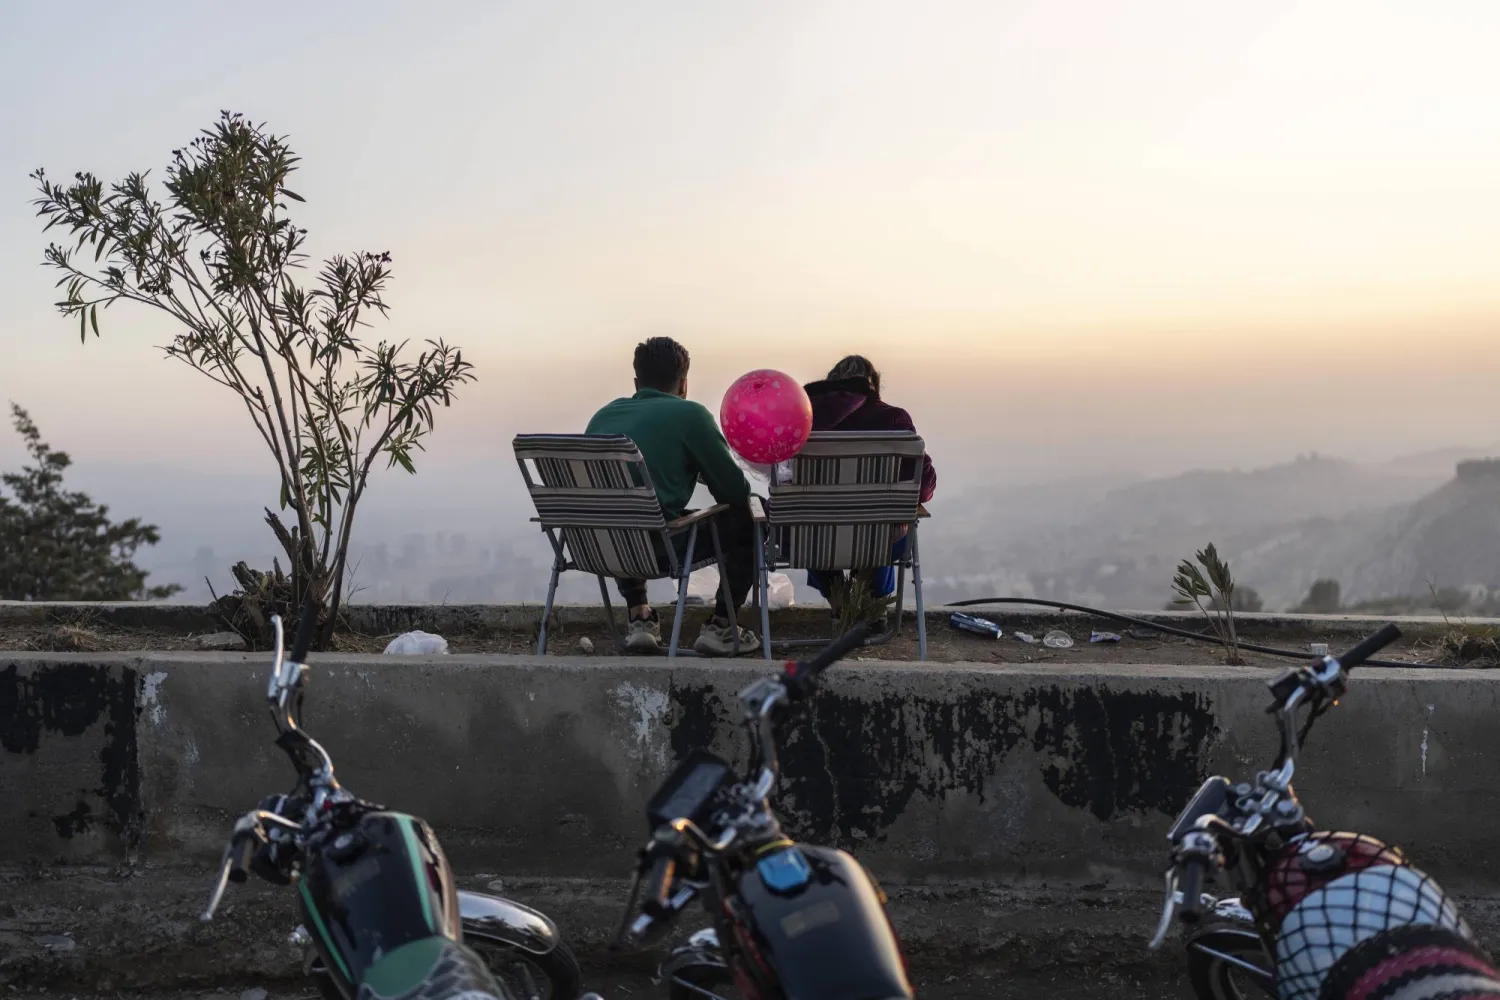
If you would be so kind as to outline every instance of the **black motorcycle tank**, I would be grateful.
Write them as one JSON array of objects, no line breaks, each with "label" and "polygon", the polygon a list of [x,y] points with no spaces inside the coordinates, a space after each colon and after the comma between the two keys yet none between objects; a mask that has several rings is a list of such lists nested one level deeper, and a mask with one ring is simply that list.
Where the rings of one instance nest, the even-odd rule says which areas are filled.
[{"label": "black motorcycle tank", "polygon": [[398,812],[374,812],[363,815],[351,829],[334,834],[322,849],[310,853],[299,886],[299,899],[307,926],[329,972],[344,985],[346,994],[359,984],[371,965],[403,945],[434,936],[456,939],[459,935],[456,893],[451,871],[432,831],[422,820]]},{"label": "black motorcycle tank", "polygon": [[739,893],[753,920],[755,940],[765,958],[777,971],[787,1000],[890,1000],[913,996],[901,953],[879,893],[870,877],[849,854],[837,850],[798,844],[795,848],[806,862],[804,878],[792,877],[798,862],[757,865],[740,880]]}]

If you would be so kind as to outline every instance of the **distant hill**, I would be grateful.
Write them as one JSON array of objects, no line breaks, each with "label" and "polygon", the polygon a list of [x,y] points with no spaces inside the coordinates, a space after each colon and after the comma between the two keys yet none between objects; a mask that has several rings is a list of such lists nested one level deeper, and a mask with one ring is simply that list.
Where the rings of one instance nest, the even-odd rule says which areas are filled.
[{"label": "distant hill", "polygon": [[1113,491],[1106,500],[1112,518],[1134,526],[1169,525],[1179,529],[1215,529],[1237,531],[1256,525],[1285,523],[1294,519],[1337,517],[1358,511],[1378,509],[1415,499],[1451,473],[1451,464],[1437,475],[1395,467],[1365,465],[1311,454],[1289,463],[1248,471],[1193,471],[1172,478],[1140,483]]},{"label": "distant hill", "polygon": [[1352,566],[1344,586],[1352,600],[1427,592],[1429,586],[1500,590],[1500,460],[1474,460],[1458,463],[1454,479],[1407,507],[1366,536],[1364,558]]},{"label": "distant hill", "polygon": [[1400,457],[1384,463],[1380,467],[1403,473],[1429,477],[1451,478],[1458,462],[1500,455],[1500,442],[1484,447],[1452,447],[1427,451]]},{"label": "distant hill", "polygon": [[1170,598],[1170,579],[1177,562],[1211,541],[1232,561],[1238,580],[1257,589],[1270,607],[1290,607],[1318,577],[1348,575],[1371,554],[1373,538],[1397,533],[1402,510],[1453,478],[1453,463],[1441,467],[1430,455],[1371,465],[1309,454],[1290,462],[1253,470],[1199,470],[1165,478],[1117,485],[1088,480],[968,498],[953,521],[935,517],[923,546],[931,572],[932,601],[981,596],[1038,596],[1120,608],[1157,608]]}]

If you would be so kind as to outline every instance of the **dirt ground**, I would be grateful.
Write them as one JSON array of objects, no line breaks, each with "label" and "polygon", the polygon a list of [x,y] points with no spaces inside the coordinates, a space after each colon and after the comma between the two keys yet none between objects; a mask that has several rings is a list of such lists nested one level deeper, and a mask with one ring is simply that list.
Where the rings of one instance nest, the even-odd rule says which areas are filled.
[{"label": "dirt ground", "polygon": [[[1138,980],[1107,972],[1089,976],[1019,976],[972,968],[964,970],[914,969],[912,979],[917,996],[934,1000],[1118,1000],[1190,1000],[1194,996],[1185,981]],[[0,996],[29,1000],[319,1000],[315,989],[287,990],[285,983],[275,983],[269,988],[252,984],[236,984],[207,991],[169,992],[60,992],[44,993],[0,992]],[[614,975],[586,969],[585,986],[608,1000],[653,1000],[666,992],[648,977]]]},{"label": "dirt ground", "polygon": [[[1225,663],[1224,651],[1215,644],[1117,625],[1113,630],[1119,641],[1092,642],[1088,625],[1068,625],[1072,648],[1050,649],[1038,640],[1058,622],[1039,619],[1033,626],[1022,623],[997,640],[961,631],[940,620],[929,627],[927,659],[932,662],[963,662],[1066,665],[1096,663],[1198,665]],[[201,649],[198,636],[183,633],[127,629],[82,617],[45,624],[0,624],[0,650],[75,652],[146,651],[184,651]],[[551,630],[549,656],[622,656],[601,614],[597,624],[571,624]],[[451,653],[530,654],[535,650],[535,636],[530,630],[488,631],[445,635]],[[908,622],[901,632],[884,644],[868,647],[854,659],[914,661],[919,658],[915,628]],[[1385,660],[1452,665],[1449,658],[1429,640],[1402,641],[1381,654]],[[1308,652],[1312,643],[1324,642],[1334,653],[1353,641],[1345,635],[1328,635],[1309,630],[1258,640],[1265,645]],[[381,653],[395,635],[373,635],[344,630],[334,634],[334,650],[351,653]],[[778,625],[773,635],[777,639],[815,639],[828,637],[811,626]],[[1286,658],[1246,651],[1242,655],[1245,666],[1275,668],[1293,662]],[[690,650],[703,616],[691,613],[682,630],[682,648]],[[775,649],[776,658],[808,653],[809,649]],[[1028,643],[1016,638],[1016,631],[1029,632],[1038,642]],[[759,656],[758,646],[745,655]]]},{"label": "dirt ground", "polygon": [[[0,1000],[16,997],[139,997],[143,1000],[238,997],[265,988],[269,1000],[311,996],[296,971],[300,955],[286,938],[297,919],[294,899],[276,887],[252,883],[232,889],[212,924],[197,919],[213,872],[195,867],[47,865],[0,869]],[[1078,887],[1069,891],[1074,907],[1060,906],[1053,886],[962,888],[968,908],[934,915],[931,885],[890,885],[893,915],[899,920],[919,995],[944,998],[1049,996],[1093,998],[1180,997],[1181,954],[1146,952],[1145,945],[1159,903],[1155,891]],[[585,985],[611,1000],[646,1000],[662,995],[650,979],[664,951],[660,948],[614,953],[609,948],[627,890],[626,879],[506,877],[504,890],[535,904],[553,917],[584,961]],[[955,949],[947,944],[955,933],[974,934],[955,923],[971,919],[983,929],[972,945]],[[494,874],[459,875],[461,887],[483,889],[494,886]]]}]

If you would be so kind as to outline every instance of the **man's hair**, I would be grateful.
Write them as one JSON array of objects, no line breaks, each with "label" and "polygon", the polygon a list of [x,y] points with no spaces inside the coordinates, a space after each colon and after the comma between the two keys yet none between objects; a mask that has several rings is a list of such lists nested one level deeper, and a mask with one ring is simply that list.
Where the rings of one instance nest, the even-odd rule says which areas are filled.
[{"label": "man's hair", "polygon": [[831,380],[837,380],[859,378],[867,380],[878,396],[880,389],[880,373],[869,360],[862,356],[852,355],[844,358],[836,364],[827,377]]},{"label": "man's hair", "polygon": [[689,353],[681,344],[668,337],[652,337],[639,344],[634,353],[634,367],[635,377],[642,386],[663,391],[671,391],[687,376],[690,363]]}]

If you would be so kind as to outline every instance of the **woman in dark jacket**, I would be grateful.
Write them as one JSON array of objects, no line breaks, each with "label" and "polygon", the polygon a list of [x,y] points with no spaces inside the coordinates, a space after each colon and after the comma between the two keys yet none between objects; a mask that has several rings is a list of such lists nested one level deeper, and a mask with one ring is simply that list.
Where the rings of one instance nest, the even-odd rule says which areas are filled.
[{"label": "woman in dark jacket", "polygon": [[[806,385],[805,389],[813,405],[813,431],[916,431],[912,419],[906,410],[887,403],[880,398],[880,374],[870,361],[862,356],[851,355],[836,364],[825,380]],[[895,571],[891,566],[874,571],[873,596],[888,596],[895,591]],[[923,456],[921,503],[929,502],[935,491],[936,477],[930,457]],[[809,570],[807,583],[826,598],[830,588],[830,574]],[[907,540],[905,532],[893,545],[893,558],[904,556]]]}]

